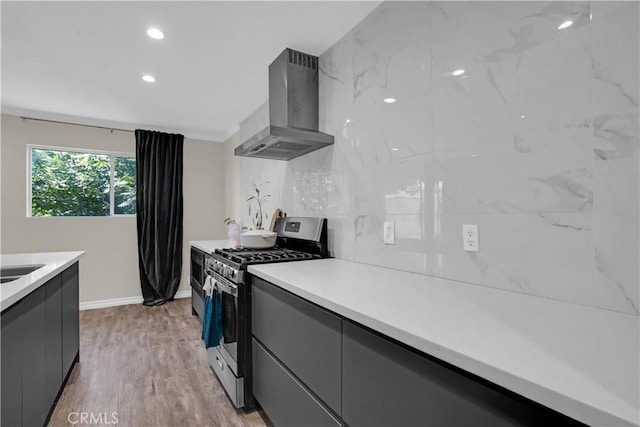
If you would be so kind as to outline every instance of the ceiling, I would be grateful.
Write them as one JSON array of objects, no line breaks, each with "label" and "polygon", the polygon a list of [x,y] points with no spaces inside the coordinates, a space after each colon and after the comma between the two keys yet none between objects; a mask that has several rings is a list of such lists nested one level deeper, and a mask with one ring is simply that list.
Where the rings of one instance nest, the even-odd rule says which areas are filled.
[{"label": "ceiling", "polygon": [[[381,1],[354,1],[203,1],[197,2],[167,1],[119,2],[112,1],[46,2],[1,1],[1,103],[2,113],[126,129],[144,128],[183,134],[187,137],[215,141],[224,141],[238,129],[238,124],[268,99],[268,65],[287,47],[319,56],[374,9]],[[166,34],[164,40],[153,40],[145,34],[152,25],[159,28]],[[157,77],[156,83],[146,83],[140,78],[147,73]]]}]

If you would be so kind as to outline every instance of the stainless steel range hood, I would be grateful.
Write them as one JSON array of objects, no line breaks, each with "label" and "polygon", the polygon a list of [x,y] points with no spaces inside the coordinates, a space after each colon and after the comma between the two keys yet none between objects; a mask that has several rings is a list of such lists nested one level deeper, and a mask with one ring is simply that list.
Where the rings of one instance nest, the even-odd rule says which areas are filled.
[{"label": "stainless steel range hood", "polygon": [[270,125],[243,143],[235,149],[235,155],[281,160],[289,160],[335,143],[334,137],[318,131],[318,57],[286,48],[269,67],[269,107]]}]

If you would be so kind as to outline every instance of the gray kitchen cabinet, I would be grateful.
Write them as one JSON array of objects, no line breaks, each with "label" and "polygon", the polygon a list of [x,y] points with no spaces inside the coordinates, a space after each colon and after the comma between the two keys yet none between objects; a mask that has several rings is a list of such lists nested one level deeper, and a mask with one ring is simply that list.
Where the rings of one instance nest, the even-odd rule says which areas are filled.
[{"label": "gray kitchen cabinet", "polygon": [[253,338],[252,343],[253,383],[253,393],[275,426],[282,427],[290,426],[294,427],[303,426],[307,427],[324,426],[342,426],[341,422],[320,404],[304,385],[298,380],[261,345]]},{"label": "gray kitchen cabinet", "polygon": [[343,419],[350,426],[457,426],[479,427],[561,425],[581,425],[563,416],[489,384],[435,359],[400,345],[349,321],[343,321]]},{"label": "gray kitchen cabinet", "polygon": [[1,426],[17,426],[22,425],[22,331],[23,328],[22,307],[24,300],[17,303],[2,313],[1,322],[1,381]]},{"label": "gray kitchen cabinet", "polygon": [[[254,396],[276,426],[347,425],[351,427],[406,426],[506,427],[551,425],[568,426],[584,426],[579,422],[435,358],[335,314],[262,279],[252,276],[251,285],[252,320],[252,375]],[[334,401],[339,396],[340,404]]]},{"label": "gray kitchen cabinet", "polygon": [[77,262],[61,273],[62,307],[62,365],[63,377],[65,377],[72,367],[74,362],[79,354],[79,275],[78,264]]},{"label": "gray kitchen cabinet", "polygon": [[25,297],[22,306],[22,324],[21,333],[23,337],[22,348],[22,422],[24,426],[39,426],[44,424],[51,405],[47,405],[46,394],[46,311],[45,306],[46,286],[41,286]]},{"label": "gray kitchen cabinet", "polygon": [[62,384],[63,378],[62,349],[62,291],[61,284],[62,278],[59,274],[44,285],[46,294],[45,305],[46,316],[45,327],[45,341],[46,353],[45,358],[46,366],[45,370],[46,374],[46,380],[45,393],[47,401],[51,402],[55,400]]},{"label": "gray kitchen cabinet", "polygon": [[254,277],[252,283],[252,335],[289,370],[337,414],[341,414],[341,322],[341,318],[321,308],[261,279]]},{"label": "gray kitchen cabinet", "polygon": [[1,346],[1,426],[39,426],[44,425],[68,374],[77,358],[79,349],[79,325],[78,264],[76,263],[2,312],[1,317],[2,329]]}]

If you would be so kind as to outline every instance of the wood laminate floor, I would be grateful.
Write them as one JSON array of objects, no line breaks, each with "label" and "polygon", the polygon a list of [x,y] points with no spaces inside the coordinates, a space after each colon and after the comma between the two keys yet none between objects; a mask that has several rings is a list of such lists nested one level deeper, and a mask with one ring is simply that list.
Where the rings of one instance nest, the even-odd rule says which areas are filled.
[{"label": "wood laminate floor", "polygon": [[[159,307],[146,307],[140,304],[82,311],[80,315],[80,361],[74,368],[51,417],[49,426],[64,426],[90,424],[77,422],[83,412],[93,415],[94,421],[100,416],[102,421],[92,424],[127,426],[227,426],[249,427],[270,425],[268,419],[260,412],[244,414],[233,407],[207,362],[207,353],[200,338],[201,326],[195,317],[191,315],[191,299],[174,300]],[[111,413],[116,413],[117,422]]]}]

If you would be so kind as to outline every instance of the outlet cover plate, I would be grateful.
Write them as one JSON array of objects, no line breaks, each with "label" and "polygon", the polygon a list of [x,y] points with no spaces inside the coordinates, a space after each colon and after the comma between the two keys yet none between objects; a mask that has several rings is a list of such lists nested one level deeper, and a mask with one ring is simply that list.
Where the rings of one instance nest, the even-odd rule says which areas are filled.
[{"label": "outlet cover plate", "polygon": [[478,224],[467,224],[463,226],[463,251],[479,252],[479,243]]},{"label": "outlet cover plate", "polygon": [[384,226],[383,233],[384,243],[387,244],[394,245],[395,243],[395,227],[394,222],[384,222]]}]

